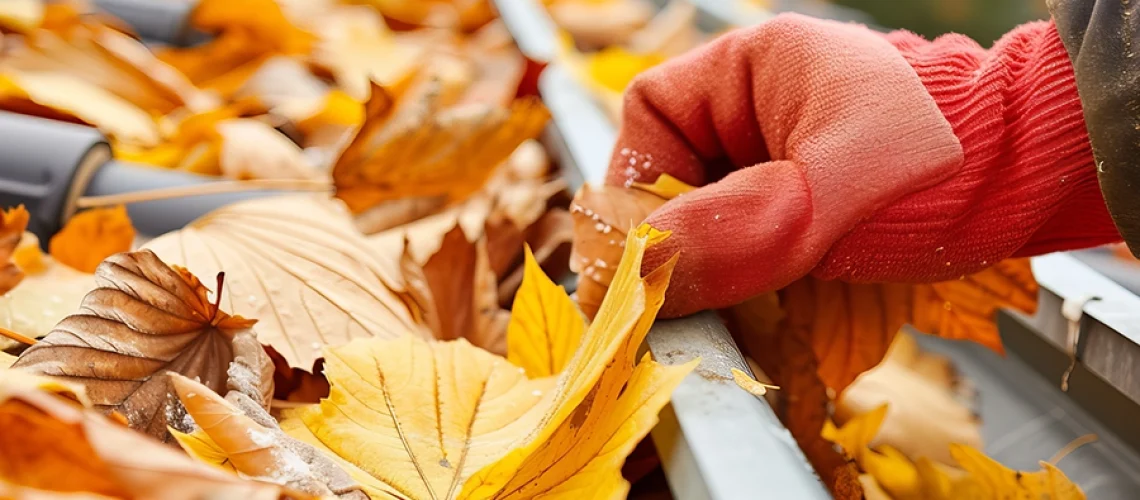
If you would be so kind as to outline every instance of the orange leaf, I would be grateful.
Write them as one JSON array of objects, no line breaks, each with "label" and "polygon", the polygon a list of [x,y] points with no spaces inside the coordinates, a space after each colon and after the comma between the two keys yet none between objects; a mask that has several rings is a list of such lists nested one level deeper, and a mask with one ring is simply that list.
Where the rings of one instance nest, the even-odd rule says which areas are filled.
[{"label": "orange leaf", "polygon": [[726,311],[729,326],[760,367],[780,388],[778,401],[774,409],[836,499],[861,499],[863,494],[858,471],[854,463],[847,460],[832,444],[821,437],[821,432],[829,416],[828,406],[829,398],[827,389],[818,375],[815,357],[810,346],[803,337],[784,334],[779,325],[780,310],[774,296],[770,294],[755,298]]},{"label": "orange leaf", "polygon": [[6,210],[0,215],[0,294],[6,293],[17,285],[24,278],[24,273],[12,260],[13,255],[27,226],[30,215],[24,207],[21,205],[14,208]]},{"label": "orange leaf", "polygon": [[819,375],[828,387],[838,392],[843,390],[862,373],[877,365],[883,358],[898,329],[909,323],[921,331],[951,339],[974,341],[1001,353],[1002,347],[995,320],[998,308],[1009,307],[1030,313],[1036,309],[1037,290],[1028,259],[1011,259],[999,263],[976,274],[949,281],[930,284],[854,284],[805,278],[790,285],[781,292],[781,302],[788,315],[786,326],[789,334],[810,340],[819,364]]},{"label": "orange leaf", "polygon": [[113,207],[93,209],[76,214],[50,241],[49,248],[50,255],[60,262],[85,273],[93,273],[102,261],[113,254],[130,251],[135,238],[135,231],[123,205]]}]

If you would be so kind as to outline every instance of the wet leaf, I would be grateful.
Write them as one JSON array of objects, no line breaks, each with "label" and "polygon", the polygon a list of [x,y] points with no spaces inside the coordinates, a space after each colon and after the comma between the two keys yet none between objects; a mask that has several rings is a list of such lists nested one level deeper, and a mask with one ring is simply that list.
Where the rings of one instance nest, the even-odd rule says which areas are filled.
[{"label": "wet leaf", "polygon": [[20,498],[160,498],[178,500],[213,498],[256,500],[303,499],[311,497],[286,491],[277,486],[244,480],[194,461],[162,444],[82,407],[83,397],[53,382],[29,383],[14,370],[0,375],[0,426],[6,431],[0,434],[0,493],[16,490]]},{"label": "wet leaf", "polygon": [[[102,263],[96,273],[96,288],[85,297],[78,313],[65,318],[41,341],[24,352],[12,367],[31,373],[55,377],[84,387],[96,408],[124,415],[132,427],[160,439],[168,439],[167,427],[180,412],[172,405],[168,371],[197,378],[216,391],[226,387],[230,363],[250,345],[257,346],[249,329],[253,321],[225,313],[209,300],[207,288],[187,271],[169,267],[150,251],[115,254]],[[267,385],[259,388],[267,404],[272,388]],[[252,349],[261,354],[260,346]]]},{"label": "wet leaf", "polygon": [[[583,338],[582,345],[559,377],[528,380],[520,369],[463,341],[428,343],[410,336],[392,341],[367,340],[328,350],[328,371],[333,393],[318,406],[299,410],[281,425],[288,433],[334,453],[373,497],[438,498],[525,498],[579,491],[587,485],[601,496],[621,497],[629,488],[619,473],[623,459],[651,427],[673,388],[693,366],[663,367],[648,359],[635,364],[637,350],[661,304],[670,271],[668,265],[642,279],[639,270],[643,248],[665,236],[646,228],[630,236],[627,256],[610,298]],[[436,387],[435,391],[395,390],[407,384]]]},{"label": "wet leaf", "polygon": [[574,241],[570,264],[571,270],[577,272],[579,277],[577,299],[582,311],[589,317],[593,317],[601,303],[623,252],[627,231],[643,221],[654,210],[667,200],[648,192],[637,189],[625,189],[618,187],[585,185],[575,196],[570,208],[573,224]]},{"label": "wet leaf", "polygon": [[507,357],[510,362],[524,369],[528,377],[535,378],[558,375],[567,365],[578,349],[586,329],[583,315],[561,286],[555,284],[541,269],[534,255],[528,247],[525,252],[524,277],[513,305],[507,335]]},{"label": "wet leaf", "polygon": [[136,232],[127,214],[125,206],[120,205],[113,207],[92,209],[81,212],[72,217],[62,229],[52,237],[49,243],[49,251],[55,261],[84,273],[95,273],[96,269],[103,260],[117,253],[126,252],[132,248],[136,236]]},{"label": "wet leaf", "polygon": [[235,472],[244,477],[280,485],[315,496],[334,496],[346,500],[367,500],[366,496],[352,479],[330,459],[314,448],[285,435],[265,409],[240,391],[230,391],[224,399],[202,384],[172,373],[172,382],[178,396],[199,429],[187,434],[172,430],[179,443],[192,457],[215,466]]},{"label": "wet leaf", "polygon": [[196,274],[211,276],[225,270],[227,279],[221,307],[243,316],[259,318],[258,339],[280,353],[293,368],[310,369],[325,345],[339,345],[356,338],[370,337],[393,338],[406,334],[428,335],[417,326],[397,291],[405,290],[397,259],[387,260],[373,252],[362,235],[354,227],[346,211],[335,201],[313,196],[285,196],[251,200],[223,207],[176,231],[152,240],[145,245],[167,261],[185,266]]}]

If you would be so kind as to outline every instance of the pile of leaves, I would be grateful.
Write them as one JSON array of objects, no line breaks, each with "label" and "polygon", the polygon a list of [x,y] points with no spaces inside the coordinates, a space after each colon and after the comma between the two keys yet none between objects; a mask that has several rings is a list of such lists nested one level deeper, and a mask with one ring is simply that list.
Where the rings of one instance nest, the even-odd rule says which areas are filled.
[{"label": "pile of leaves", "polygon": [[[995,321],[998,308],[1011,308],[1030,313],[1036,308],[1037,288],[1027,258],[1000,262],[985,271],[953,281],[921,285],[900,284],[860,285],[806,277],[775,293],[760,296],[721,313],[761,380],[740,380],[742,387],[767,398],[835,498],[1084,498],[1080,490],[1052,465],[1039,473],[1014,473],[976,451],[982,445],[977,421],[960,391],[960,378],[947,360],[920,352],[912,339],[898,332],[904,325],[946,338],[978,342],[1000,352],[1002,348]],[[586,186],[576,196],[570,208],[575,234],[570,266],[579,272],[578,298],[584,312],[591,315],[607,297],[612,266],[620,260],[624,236],[622,221],[640,221],[669,199],[694,189],[665,174],[652,185],[633,183],[630,187]],[[940,414],[937,426],[928,416]]]},{"label": "pile of leaves", "polygon": [[[445,332],[472,332],[478,318],[458,318],[432,304],[462,307],[449,301],[463,292],[433,289],[430,276],[419,283],[406,273],[402,295],[385,286],[389,264],[415,267],[408,254],[387,260],[364,240],[324,248],[325,257],[303,254],[317,244],[291,235],[277,200],[235,205],[209,215],[202,224],[163,238],[206,245],[218,255],[240,251],[224,238],[278,238],[273,246],[251,242],[243,251],[289,253],[293,259],[285,272],[235,266],[236,274],[217,272],[209,287],[184,266],[171,265],[150,249],[112,253],[97,265],[93,276],[74,270],[95,283],[76,308],[38,341],[10,334],[31,344],[0,375],[0,493],[7,498],[87,498],[494,498],[577,497],[587,490],[597,497],[622,498],[630,488],[620,471],[625,458],[652,427],[671,392],[696,364],[666,367],[636,354],[662,303],[672,269],[671,262],[642,278],[640,260],[646,248],[669,236],[645,226],[629,233],[610,296],[589,324],[570,297],[544,273],[533,253],[525,251],[523,277],[507,323],[506,358]],[[303,338],[260,336],[283,326],[283,317],[263,330],[259,320],[232,314],[230,305],[242,302],[228,291],[247,279],[286,295],[303,279],[310,293],[279,313],[303,314],[320,340],[310,349],[286,350]],[[3,253],[16,260],[6,267],[10,295],[36,278],[34,262],[46,268],[72,265],[74,249],[43,255],[21,243],[27,212],[18,207],[3,215]],[[316,404],[279,404],[273,399],[279,372],[273,354],[291,361],[323,355],[329,393]],[[121,208],[73,220],[50,247],[64,245],[68,234],[112,234],[124,227]],[[479,250],[455,224],[434,256]],[[331,206],[313,201],[301,215]],[[338,227],[332,223],[322,237],[335,238]],[[474,261],[486,262],[484,253],[474,251]],[[325,299],[324,308],[306,302]],[[313,217],[334,217],[332,210]]]}]

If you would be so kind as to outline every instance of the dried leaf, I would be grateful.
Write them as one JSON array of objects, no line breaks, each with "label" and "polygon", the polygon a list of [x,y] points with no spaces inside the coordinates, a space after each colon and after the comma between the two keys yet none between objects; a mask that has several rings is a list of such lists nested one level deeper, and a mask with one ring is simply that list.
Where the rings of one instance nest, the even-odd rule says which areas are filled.
[{"label": "dried leaf", "polygon": [[1037,289],[1028,259],[1015,259],[1000,262],[979,273],[956,280],[925,285],[893,284],[854,284],[805,278],[790,285],[781,292],[781,302],[788,314],[788,333],[809,339],[819,361],[820,375],[829,388],[841,392],[860,374],[878,364],[883,358],[896,332],[905,324],[911,324],[918,330],[947,338],[971,340],[1001,352],[1001,344],[994,319],[998,308],[1012,307],[1030,314],[1036,307]]},{"label": "dried leaf", "polygon": [[36,110],[37,106],[49,109],[77,121],[95,126],[108,135],[119,140],[147,147],[156,146],[160,139],[156,124],[147,113],[123,99],[94,85],[68,75],[48,72],[19,71],[8,68],[0,68],[0,109],[44,116]]},{"label": "dried leaf", "polygon": [[731,371],[735,383],[744,390],[758,397],[762,397],[766,395],[769,390],[779,390],[778,386],[762,383],[753,378],[748,374],[736,368],[732,368]]},{"label": "dried leaf", "polygon": [[1017,498],[1057,500],[1085,499],[1085,494],[1055,466],[1046,462],[1040,462],[1043,470],[1036,472],[1023,472],[1010,470],[977,450],[967,446],[953,444],[951,448],[951,454],[958,463],[969,475],[967,480],[960,480],[952,483],[947,499]]},{"label": "dried leaf", "polygon": [[29,221],[30,213],[22,205],[3,211],[0,215],[0,267],[0,295],[6,294],[18,285],[24,279],[24,272],[13,260],[19,244]]},{"label": "dried leaf", "polygon": [[[560,279],[568,274],[571,245],[573,238],[573,223],[569,212],[562,209],[551,209],[528,227],[523,235],[525,243],[532,249],[534,257],[546,275]],[[515,266],[511,273],[500,279],[499,298],[501,304],[508,305],[513,301],[524,276],[524,266]],[[492,237],[492,232],[488,230],[488,237]],[[504,266],[503,270],[512,269]],[[512,263],[517,259],[511,259]]]},{"label": "dried leaf", "polygon": [[[80,272],[69,266],[61,264],[41,252],[38,238],[33,234],[25,232],[14,254],[14,261],[27,274],[17,287],[0,296],[0,327],[34,338],[40,338],[48,334],[56,324],[77,310],[84,296],[96,286],[93,274]],[[0,347],[8,347],[7,339],[0,338]]]},{"label": "dried leaf", "polygon": [[[636,353],[662,301],[670,270],[668,265],[642,279],[639,266],[645,246],[665,236],[646,228],[630,235],[628,253],[611,296],[584,337],[582,345],[560,377],[528,380],[520,369],[463,341],[430,343],[410,337],[389,341],[368,340],[328,350],[328,373],[334,390],[319,406],[299,410],[281,425],[291,435],[334,452],[373,497],[428,498],[524,498],[580,491],[587,486],[599,496],[621,497],[629,488],[619,473],[623,459],[648,431],[672,389],[693,367],[662,367],[647,358],[635,366]],[[397,387],[420,384],[436,391],[397,391]]]},{"label": "dried leaf", "polygon": [[10,0],[0,4],[0,28],[7,28],[16,31],[27,31],[38,27],[44,16],[44,6],[42,0]]},{"label": "dried leaf", "polygon": [[[954,464],[949,452],[949,444],[954,443],[980,448],[982,444],[980,421],[970,408],[958,401],[953,387],[942,385],[934,379],[928,378],[908,365],[897,345],[904,347],[913,340],[908,333],[900,332],[887,357],[880,365],[862,374],[855,382],[835,399],[835,421],[845,426],[884,406],[889,408],[879,420],[885,419],[878,434],[873,434],[863,444],[875,446],[885,445],[897,450],[913,461],[924,457],[948,465]],[[840,443],[847,450],[853,449],[844,443]],[[930,415],[939,415],[935,420]]]},{"label": "dried leaf", "polygon": [[127,213],[125,206],[119,205],[113,207],[92,209],[81,212],[72,217],[57,234],[52,237],[49,244],[50,254],[56,261],[84,273],[94,273],[101,262],[108,257],[117,253],[126,252],[132,248],[136,233]]},{"label": "dried leaf", "polygon": [[534,255],[528,247],[525,251],[524,277],[513,306],[507,333],[507,357],[510,362],[526,370],[527,377],[533,378],[555,376],[562,372],[578,349],[586,329],[583,315],[561,286],[555,284],[541,269]]},{"label": "dried leaf", "polygon": [[817,374],[816,360],[809,344],[802,338],[782,333],[779,318],[783,313],[773,293],[754,298],[726,311],[729,326],[737,340],[759,365],[763,373],[770,377],[781,389],[778,404],[773,408],[799,445],[825,484],[836,499],[861,499],[863,494],[857,468],[821,436],[825,423],[829,420],[827,388]]},{"label": "dried leaf", "polygon": [[366,496],[352,479],[330,459],[314,448],[287,436],[278,427],[275,420],[260,406],[241,392],[231,391],[224,399],[209,388],[179,375],[172,374],[172,383],[187,412],[200,429],[189,435],[172,430],[179,443],[192,457],[209,464],[233,471],[244,477],[280,485],[315,496],[334,495],[343,500],[367,500]]},{"label": "dried leaf", "polygon": [[456,225],[443,237],[439,250],[421,265],[406,249],[400,262],[409,291],[418,307],[422,320],[439,340],[466,339],[476,346],[499,355],[506,353],[506,338],[507,312],[499,309],[496,282],[488,260],[486,246],[483,239],[471,243],[460,226]]},{"label": "dried leaf", "polygon": [[0,375],[0,425],[5,431],[0,434],[0,493],[16,490],[19,498],[60,498],[77,499],[103,496],[117,498],[159,498],[177,500],[208,498],[254,500],[303,499],[311,497],[286,491],[277,486],[243,480],[194,461],[162,444],[93,412],[84,410],[73,396],[22,382],[14,370]]},{"label": "dried leaf", "polygon": [[483,186],[494,170],[524,141],[535,138],[542,130],[549,116],[539,100],[528,98],[516,100],[507,108],[478,103],[438,110],[440,93],[428,92],[422,99],[404,103],[389,123],[386,105],[369,102],[364,125],[333,166],[333,179],[339,196],[356,214],[385,201],[411,197],[445,196],[453,200],[463,199]]},{"label": "dried leaf", "polygon": [[575,196],[570,208],[573,224],[574,241],[569,268],[580,275],[577,292],[578,305],[589,318],[596,314],[622,255],[627,231],[643,221],[650,213],[666,201],[662,198],[642,190],[605,186],[600,187],[585,185]]},{"label": "dried leaf", "polygon": [[217,131],[221,139],[218,164],[222,175],[236,179],[318,179],[318,173],[309,163],[298,146],[286,137],[263,122],[251,119],[233,119],[217,123]]},{"label": "dried leaf", "polygon": [[14,356],[1,351],[0,352],[0,369],[7,369],[18,359]]},{"label": "dried leaf", "polygon": [[310,369],[324,345],[337,345],[362,337],[393,338],[410,333],[422,334],[396,291],[404,290],[397,260],[384,260],[371,251],[364,237],[354,228],[348,215],[338,203],[322,198],[306,196],[285,196],[250,200],[221,208],[180,229],[145,244],[168,262],[180,264],[200,275],[214,275],[224,269],[227,279],[221,307],[243,316],[259,318],[258,339],[280,353],[293,368]]},{"label": "dried leaf", "polygon": [[[243,337],[253,338],[252,321],[225,313],[208,300],[206,287],[188,272],[169,267],[149,250],[114,255],[103,262],[96,273],[97,288],[84,297],[79,313],[66,318],[40,342],[27,349],[13,366],[29,372],[68,380],[85,387],[94,405],[105,412],[115,411],[126,417],[131,427],[161,439],[168,439],[167,427],[178,414],[177,407],[171,407],[171,390],[166,373],[173,372],[197,378],[216,391],[226,387],[229,365],[248,343]],[[266,402],[273,388],[259,387]]]}]

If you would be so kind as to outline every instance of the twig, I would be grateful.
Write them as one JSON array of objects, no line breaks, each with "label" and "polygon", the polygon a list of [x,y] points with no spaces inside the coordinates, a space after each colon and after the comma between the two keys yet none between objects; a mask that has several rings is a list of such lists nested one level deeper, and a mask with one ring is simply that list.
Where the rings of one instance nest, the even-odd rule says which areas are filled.
[{"label": "twig", "polygon": [[255,180],[243,180],[221,181],[194,185],[138,191],[111,195],[82,197],[77,200],[77,208],[89,208],[195,196],[252,191],[271,190],[315,192],[332,192],[333,186],[330,182],[322,180],[259,179]]},{"label": "twig", "polygon": [[36,344],[37,340],[23,335],[13,331],[0,327],[0,336],[6,337],[10,339],[30,346]]}]

